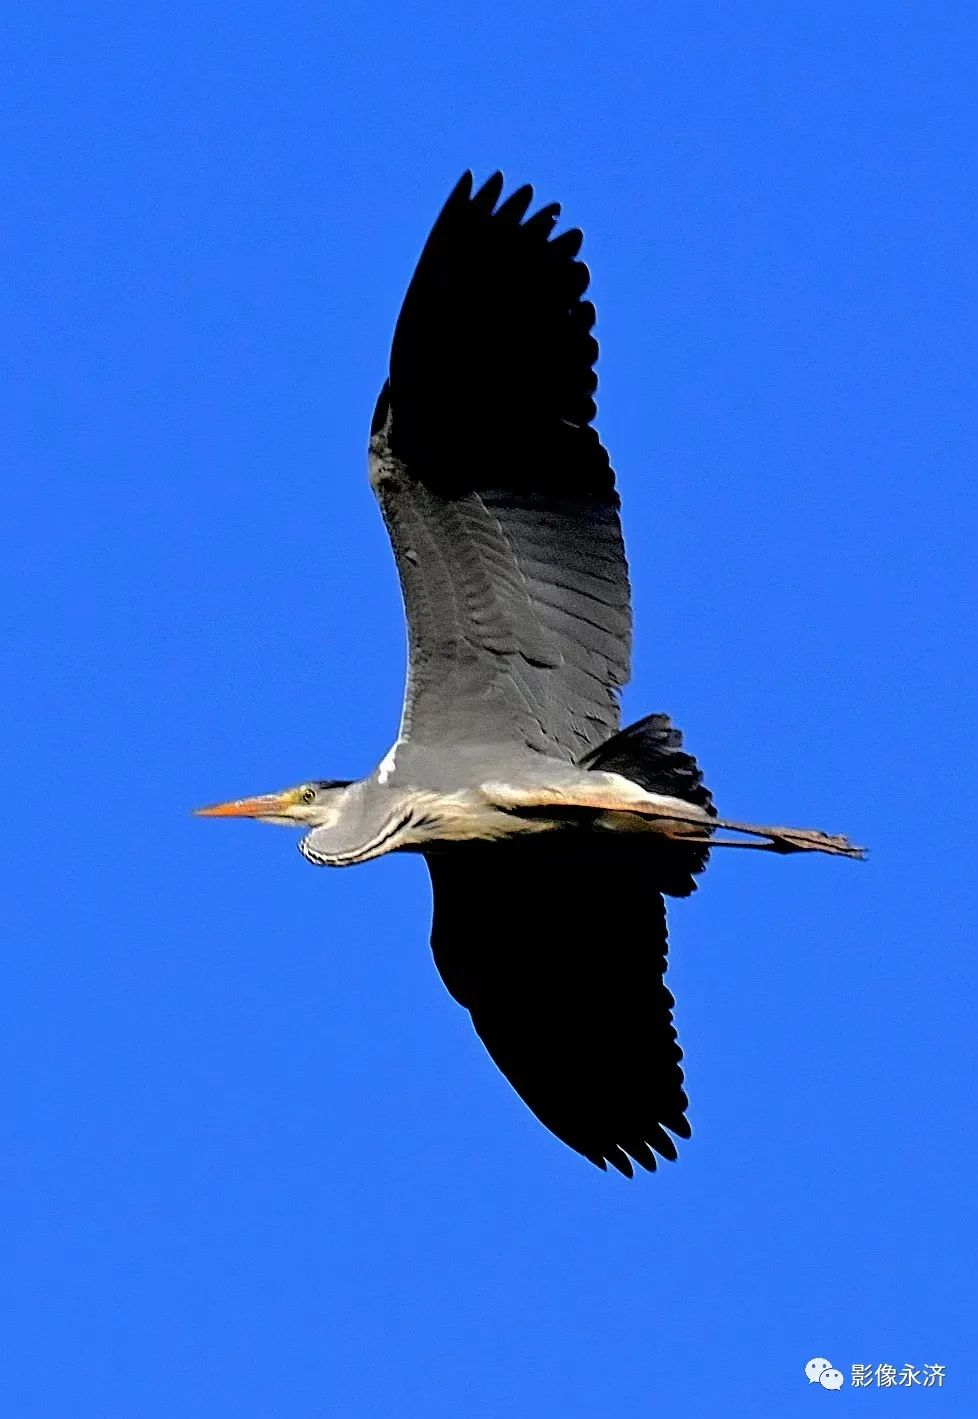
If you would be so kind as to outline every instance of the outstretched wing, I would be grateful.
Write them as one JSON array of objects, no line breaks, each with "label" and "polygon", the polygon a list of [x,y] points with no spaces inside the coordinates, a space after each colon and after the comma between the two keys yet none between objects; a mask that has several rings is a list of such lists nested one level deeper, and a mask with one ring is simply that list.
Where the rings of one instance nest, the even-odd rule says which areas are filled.
[{"label": "outstretched wing", "polygon": [[397,559],[409,630],[409,667],[400,739],[441,745],[522,744],[572,760],[616,730],[619,688],[630,675],[630,596],[612,468],[594,428],[594,307],[581,298],[588,285],[588,269],[576,259],[582,235],[574,229],[550,238],[560,208],[551,204],[524,221],[533,190],[523,186],[499,206],[503,177],[498,173],[473,195],[471,174],[465,175],[448,200],[425,245],[397,323],[386,382],[375,411],[370,448],[370,473]]},{"label": "outstretched wing", "polygon": [[667,937],[664,901],[656,889],[655,858],[649,846],[620,838],[570,834],[458,847],[427,855],[434,893],[432,947],[437,967],[452,996],[470,1012],[476,1030],[496,1064],[539,1120],[563,1141],[603,1169],[608,1162],[630,1177],[632,1159],[652,1171],[656,1154],[675,1160],[677,1148],[666,1131],[689,1138],[680,1050],[672,1020],[673,997],[664,983]]}]

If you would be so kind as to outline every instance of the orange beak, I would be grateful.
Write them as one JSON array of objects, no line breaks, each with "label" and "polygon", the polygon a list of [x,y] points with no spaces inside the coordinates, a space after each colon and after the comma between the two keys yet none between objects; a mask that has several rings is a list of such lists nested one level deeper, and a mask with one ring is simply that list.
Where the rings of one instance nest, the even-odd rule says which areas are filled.
[{"label": "orange beak", "polygon": [[257,818],[281,816],[295,803],[295,794],[291,792],[264,795],[221,803],[194,810],[195,816],[220,817],[240,817]]}]

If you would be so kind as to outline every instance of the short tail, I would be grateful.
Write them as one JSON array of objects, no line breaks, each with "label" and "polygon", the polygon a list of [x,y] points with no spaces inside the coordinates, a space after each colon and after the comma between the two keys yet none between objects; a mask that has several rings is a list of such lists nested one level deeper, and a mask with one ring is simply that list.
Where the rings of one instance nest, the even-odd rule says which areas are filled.
[{"label": "short tail", "polygon": [[702,773],[695,759],[682,749],[682,734],[665,714],[652,714],[626,728],[591,751],[579,761],[581,767],[618,773],[647,791],[683,799],[715,815],[711,794],[704,784]]},{"label": "short tail", "polygon": [[[579,761],[581,767],[619,774],[648,792],[666,795],[692,803],[715,817],[716,813],[711,795],[696,760],[682,748],[682,734],[665,714],[652,714],[624,729],[591,751]],[[708,862],[709,850],[707,846],[662,841],[654,847],[662,871],[654,874],[654,888],[669,895],[685,897],[695,890],[694,876],[702,872]]]}]

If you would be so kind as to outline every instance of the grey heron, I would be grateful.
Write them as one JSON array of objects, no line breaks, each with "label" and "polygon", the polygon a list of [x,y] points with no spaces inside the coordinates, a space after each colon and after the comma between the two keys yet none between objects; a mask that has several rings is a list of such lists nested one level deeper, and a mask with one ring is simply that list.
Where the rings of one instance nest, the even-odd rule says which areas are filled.
[{"label": "grey heron", "polygon": [[524,185],[504,199],[501,173],[476,190],[467,172],[450,195],[423,248],[396,324],[386,379],[375,407],[369,442],[369,475],[395,554],[408,626],[408,670],[400,728],[376,770],[362,781],[324,780],[197,810],[206,817],[247,817],[308,830],[298,846],[310,863],[343,867],[393,852],[421,853],[433,886],[432,948],[439,973],[505,1076],[544,1126],[593,1163],[626,1173],[678,1156],[673,1136],[690,1137],[671,994],[665,983],[667,938],[664,896],[688,897],[714,846],[862,856],[843,836],[720,819],[700,771],[668,717],[658,713],[620,731],[618,694],[630,674],[630,591],[613,470],[595,428],[595,316],[576,228],[555,235],[557,203],[530,213],[534,191]]}]

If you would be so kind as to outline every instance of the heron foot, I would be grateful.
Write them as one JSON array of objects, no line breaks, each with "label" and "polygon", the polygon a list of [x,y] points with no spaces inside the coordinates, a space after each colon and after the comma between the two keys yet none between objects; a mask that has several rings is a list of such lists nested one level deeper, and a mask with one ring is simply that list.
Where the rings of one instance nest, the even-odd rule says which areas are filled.
[{"label": "heron foot", "polygon": [[840,856],[856,860],[865,860],[868,849],[852,844],[844,835],[833,835],[818,830],[798,829],[786,827],[772,827],[738,823],[727,820],[718,820],[715,826],[768,840],[760,843],[745,843],[714,840],[714,846],[741,846],[776,852],[782,855],[811,851]]}]

